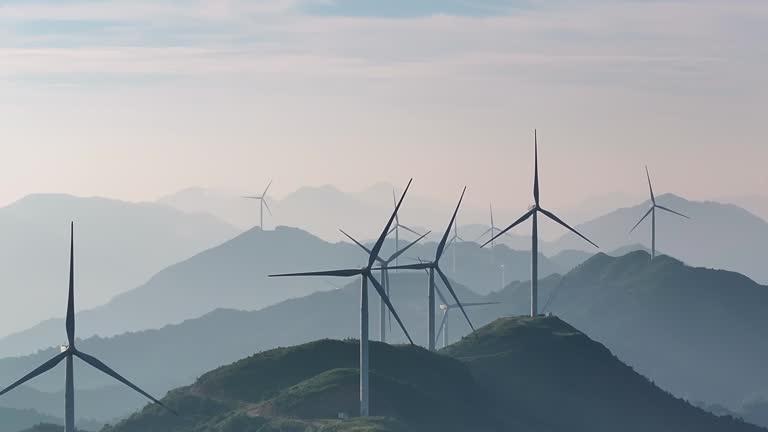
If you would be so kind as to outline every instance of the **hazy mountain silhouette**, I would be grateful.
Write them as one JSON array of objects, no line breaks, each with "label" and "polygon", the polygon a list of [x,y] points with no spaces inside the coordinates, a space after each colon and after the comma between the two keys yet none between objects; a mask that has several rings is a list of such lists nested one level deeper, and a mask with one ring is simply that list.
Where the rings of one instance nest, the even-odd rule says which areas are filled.
[{"label": "hazy mountain silhouette", "polygon": [[[269,195],[268,202],[275,216],[265,215],[265,228],[270,229],[278,225],[300,227],[328,241],[345,240],[337,230],[340,226],[362,239],[378,237],[377,226],[369,221],[382,219],[393,209],[392,194],[393,188],[402,193],[400,186],[380,182],[357,191],[343,191],[333,185],[305,186],[283,196]],[[269,180],[264,178],[264,184],[255,184],[252,190],[236,194],[228,191],[197,187],[188,188],[161,198],[157,202],[172,206],[186,212],[206,212],[243,229],[248,229],[258,224],[258,204],[244,199],[239,195],[260,194]],[[420,194],[416,183],[416,189],[411,192],[400,212],[404,224],[418,231],[424,230],[443,231],[454,205],[453,199],[439,200]],[[472,241],[488,228],[489,218],[489,203],[472,201],[472,188],[468,192],[469,199],[465,202],[458,216],[459,233],[465,240]],[[603,213],[608,209],[631,202],[629,198],[621,194],[613,194],[589,199],[575,206],[558,210],[569,223],[576,224]],[[494,206],[496,226],[502,228],[517,218],[519,210],[525,203],[497,202]],[[529,232],[513,232],[511,240],[508,236],[499,241],[515,249],[530,249]],[[548,224],[541,224],[542,238],[557,239],[562,233],[559,227]],[[411,234],[403,233],[404,238],[414,238]]]},{"label": "hazy mountain silhouette", "polygon": [[[652,263],[647,252],[637,251],[621,257],[597,254],[563,277],[553,276],[543,281],[539,296],[545,312],[552,312],[582,329],[594,339],[606,345],[625,362],[666,389],[690,399],[723,405],[738,413],[743,402],[759,395],[768,396],[768,378],[763,371],[768,359],[768,348],[764,343],[768,319],[762,308],[768,303],[768,287],[760,285],[739,273],[691,267],[667,256],[659,256]],[[522,314],[528,310],[529,283],[513,283],[505,291],[492,295],[493,299],[506,302],[513,314]]]},{"label": "hazy mountain silhouette", "polygon": [[[109,338],[92,337],[78,342],[78,347],[104,361],[151,393],[162,395],[171,388],[190,383],[203,372],[260,351],[276,347],[303,343],[326,337],[340,338],[355,337],[359,334],[359,280],[351,279],[347,287],[290,300],[256,311],[217,310],[202,317],[159,329],[125,334]],[[100,404],[95,412],[83,404],[78,405],[78,414],[105,421],[143,406],[146,401],[129,390],[114,388],[108,377],[81,364],[75,360],[78,389],[82,391],[93,389],[88,398],[100,392],[107,406]],[[391,274],[393,302],[415,341],[426,345],[426,307],[427,277],[423,272],[396,273]],[[54,354],[59,348],[50,348],[29,356],[0,359],[0,377],[21,376]],[[63,387],[63,367],[58,371],[36,378],[30,385],[47,392],[59,392]],[[0,406],[26,406],[19,403],[33,403],[29,407],[48,413],[48,398],[30,398],[10,400],[0,397]],[[453,286],[463,301],[476,301],[483,298],[457,283]],[[371,301],[371,336],[375,339],[378,327],[378,301]],[[451,333],[457,337],[469,331],[466,322],[452,322]],[[479,309],[467,310],[477,327],[492,319],[480,316]],[[405,337],[395,324],[388,340],[404,343]],[[494,317],[504,312],[504,305],[497,305],[494,313],[487,314]],[[55,406],[52,415],[61,410]],[[122,392],[118,398],[115,391]]]},{"label": "hazy mountain silhouette", "polygon": [[730,203],[741,207],[760,217],[765,220],[768,220],[768,196],[762,195],[743,195],[739,196],[734,196],[721,198],[716,201],[727,203]]},{"label": "hazy mountain silhouette", "polygon": [[257,354],[203,375],[192,386],[174,390],[164,400],[181,414],[167,416],[150,406],[104,432],[121,432],[155,430],[161,428],[167,432],[179,432],[197,430],[205,425],[205,430],[257,430],[282,431],[309,430],[310,425],[324,424],[329,430],[340,431],[364,430],[369,431],[490,431],[489,416],[485,413],[480,396],[467,367],[459,361],[412,346],[393,346],[374,342],[371,346],[371,413],[378,418],[338,421],[338,413],[343,412],[356,417],[360,408],[357,400],[359,375],[357,368],[359,347],[357,341],[322,340],[298,346],[277,349]]},{"label": "hazy mountain silhouette", "polygon": [[[267,278],[268,274],[288,271],[354,267],[363,264],[367,258],[363,250],[349,243],[328,243],[304,231],[295,228],[279,227],[275,230],[251,229],[233,239],[165,269],[137,288],[119,295],[105,305],[78,313],[78,331],[85,337],[95,334],[110,336],[124,332],[155,328],[197,317],[218,308],[253,310],[290,298],[302,296],[315,291],[333,289],[328,280],[309,279],[283,280]],[[456,243],[457,267],[456,280],[482,293],[501,289],[500,263],[504,263],[506,280],[524,279],[529,271],[530,253],[514,251],[502,245],[495,248],[495,261],[491,262],[489,249],[480,249],[476,243]],[[25,354],[63,339],[63,320],[47,320],[29,329],[0,339],[0,357]],[[415,246],[404,255],[401,263],[413,263],[406,258],[434,257],[435,243]],[[566,270],[540,256],[540,268],[543,275]],[[452,264],[453,250],[448,250],[444,256],[444,270],[453,277]],[[57,313],[63,313],[66,292],[63,288]],[[382,254],[391,254],[395,242],[388,241]],[[83,259],[78,258],[78,276],[85,272],[81,267]],[[66,266],[66,256],[59,260]]]},{"label": "hazy mountain silhouette", "polygon": [[551,257],[550,260],[552,261],[559,267],[566,270],[563,274],[569,271],[593,256],[593,253],[581,251],[582,250],[564,250]]},{"label": "hazy mountain silhouette", "polygon": [[574,432],[653,431],[758,431],[762,429],[728,417],[718,417],[694,407],[664,391],[620,361],[605,347],[556,317],[499,319],[446,349],[443,353],[464,361],[468,364],[479,387],[486,391],[491,411],[497,413],[497,430],[529,430]]},{"label": "hazy mountain silhouette", "polygon": [[[657,197],[658,203],[690,216],[690,220],[662,212],[657,214],[657,249],[693,265],[725,269],[741,273],[763,283],[768,282],[768,268],[764,262],[765,248],[768,243],[768,222],[735,205],[706,202],[689,201],[671,194],[665,194]],[[599,245],[603,251],[611,251],[630,244],[639,243],[648,246],[650,242],[650,224],[648,220],[639,226],[630,237],[629,231],[651,205],[647,201],[635,207],[620,209],[575,227]],[[580,239],[570,233],[548,246],[555,250],[574,249],[587,250]]]},{"label": "hazy mountain silhouette", "polygon": [[0,407],[0,425],[2,432],[17,432],[31,427],[40,423],[58,423],[59,420],[51,416],[47,416],[30,409],[20,410]]},{"label": "hazy mountain silhouette", "polygon": [[321,340],[293,347],[262,352],[204,374],[193,385],[170,392],[162,401],[180,413],[177,417],[151,405],[104,432],[182,432],[198,430],[223,431],[263,430],[283,432],[325,427],[319,430],[389,432],[422,431],[476,431],[521,430],[563,432],[655,431],[666,432],[757,432],[763,430],[728,417],[716,417],[666,393],[614,357],[610,351],[558,318],[534,318],[511,318],[497,320],[444,351],[443,355],[431,353],[421,348],[373,343],[371,350],[371,397],[373,418],[341,421],[336,417],[341,411],[355,416],[357,409],[357,366],[358,344],[354,341]]},{"label": "hazy mountain silhouette", "polygon": [[144,283],[153,274],[170,265],[209,247],[227,240],[236,234],[236,229],[209,215],[184,213],[172,208],[151,203],[133,203],[101,198],[82,198],[66,195],[40,194],[31,195],[0,209],[0,259],[3,263],[3,270],[0,274],[0,286],[5,287],[7,308],[0,317],[0,336],[23,329],[50,317],[63,315],[65,311],[68,244],[68,224],[72,220],[76,221],[78,269],[78,308],[92,307],[104,303],[114,296]]},{"label": "hazy mountain silhouette", "polygon": [[[725,405],[738,412],[742,401],[767,392],[768,384],[763,368],[768,360],[768,349],[763,349],[768,318],[760,309],[768,302],[768,289],[737,273],[689,267],[664,255],[652,262],[646,252],[639,251],[617,258],[598,253],[565,276],[552,275],[540,281],[540,303],[544,312],[551,311],[589,332],[595,340],[605,344],[625,362],[677,396]],[[325,337],[343,338],[357,336],[359,298],[357,281],[351,280],[346,288],[286,301],[258,311],[249,312],[220,310],[178,325],[103,339],[89,338],[78,345],[108,362],[159,395],[173,387],[190,383],[202,372],[261,350],[302,343]],[[426,274],[418,273],[393,273],[393,301],[418,344],[425,342]],[[477,327],[501,316],[526,314],[529,309],[529,282],[513,281],[505,290],[482,297],[457,284],[456,288],[463,301],[498,301],[502,304],[467,311]],[[0,359],[0,376],[19,376],[54,353],[52,349],[32,356]],[[78,385],[93,389],[105,386],[109,380],[88,370],[77,369]],[[54,374],[35,380],[32,385],[47,391],[60,390],[62,380]],[[448,320],[451,335],[455,338],[468,333],[468,326],[456,312]],[[372,337],[376,335],[378,308],[374,301],[371,310]],[[405,339],[395,327],[391,340],[401,342]],[[137,397],[135,406],[122,403],[119,408],[136,408],[145,402]],[[168,364],[171,368],[157,367]]]}]

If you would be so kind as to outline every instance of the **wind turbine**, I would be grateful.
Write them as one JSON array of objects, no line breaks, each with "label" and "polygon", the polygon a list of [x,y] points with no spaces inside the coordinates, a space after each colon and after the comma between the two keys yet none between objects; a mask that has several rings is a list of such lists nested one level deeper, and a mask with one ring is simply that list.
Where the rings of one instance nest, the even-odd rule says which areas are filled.
[{"label": "wind turbine", "polygon": [[450,221],[436,251],[435,259],[430,262],[400,266],[399,269],[418,270],[429,270],[428,295],[428,347],[430,351],[435,351],[436,340],[435,335],[435,292],[436,288],[435,279],[435,271],[437,273],[451,294],[473,331],[474,327],[464,309],[449,281],[447,277],[439,266],[439,262],[445,249],[449,234],[450,234],[463,198],[466,191],[465,187]]},{"label": "wind turbine", "polygon": [[677,215],[685,218],[690,219],[688,216],[657,204],[653,190],[649,173],[647,165],[646,170],[651,200],[651,207],[630,231],[630,235],[648,215],[652,215],[652,225],[651,229],[652,235],[652,259],[655,258],[656,252],[656,210],[657,208]]},{"label": "wind turbine", "polygon": [[1,396],[11,391],[19,386],[52,369],[59,364],[62,360],[66,360],[65,399],[65,432],[75,432],[74,387],[73,360],[75,356],[83,361],[129,387],[154,402],[175,414],[175,412],[156,399],[120,375],[98,359],[79,350],[75,346],[75,322],[74,299],[74,235],[72,222],[71,229],[69,281],[68,302],[66,320],[66,331],[69,344],[61,347],[61,352],[34,370],[0,392]]},{"label": "wind turbine", "polygon": [[271,210],[268,205],[266,201],[267,193],[272,183],[271,179],[268,184],[263,193],[259,196],[243,196],[242,198],[257,200],[260,202],[260,222],[259,227],[263,230],[264,226],[263,225],[263,212],[265,207],[271,216],[272,216]]},{"label": "wind turbine", "polygon": [[284,277],[303,276],[312,277],[316,276],[329,277],[361,277],[360,308],[360,389],[360,416],[365,417],[369,416],[370,411],[369,388],[369,328],[368,305],[368,281],[370,281],[395,318],[412,345],[412,340],[399,316],[393,307],[382,285],[372,275],[373,266],[380,252],[387,235],[413,179],[408,184],[395,208],[393,213],[373,247],[369,256],[367,265],[363,268],[284,274],[269,275],[269,277]]},{"label": "wind turbine", "polygon": [[475,240],[476,242],[490,234],[491,238],[489,242],[491,245],[490,259],[492,264],[495,262],[494,255],[495,240],[499,235],[499,233],[504,234],[511,238],[513,238],[511,235],[505,232],[501,233],[501,230],[495,226],[494,220],[492,203],[489,203],[490,217],[490,228],[485,231]]},{"label": "wind turbine", "polygon": [[480,247],[483,247],[521,223],[532,217],[532,238],[531,261],[531,316],[534,317],[538,315],[538,213],[542,213],[545,216],[561,225],[577,235],[594,246],[599,248],[597,245],[564,222],[554,214],[545,209],[540,206],[539,182],[538,169],[538,157],[537,134],[535,130],[535,165],[533,193],[535,202],[526,213],[490,240]]},{"label": "wind turbine", "polygon": [[466,242],[463,238],[458,235],[457,226],[458,228],[458,221],[455,221],[453,229],[453,234],[448,243],[448,247],[452,246],[452,271],[455,275],[456,269],[457,256],[456,252],[457,246],[455,243],[459,241]]},{"label": "wind turbine", "polygon": [[[381,282],[387,295],[391,297],[390,292],[389,278],[388,269],[389,265],[405,252],[429,234],[431,232],[427,232],[415,240],[410,243],[405,247],[394,253],[386,260],[376,255],[376,261],[380,264],[381,278]],[[380,301],[380,342],[386,342],[386,318],[387,314],[383,297]],[[341,233],[342,233],[371,256],[372,251],[343,230],[340,229]]]},{"label": "wind turbine", "polygon": [[[440,339],[441,334],[443,341],[443,348],[447,347],[449,338],[448,333],[448,325],[447,318],[451,310],[457,309],[459,304],[448,304],[438,289],[438,293],[444,303],[440,305],[440,308],[443,312],[442,320],[437,334],[437,338]],[[463,306],[469,308],[500,304],[500,302],[480,302],[476,303],[464,303]]]},{"label": "wind turbine", "polygon": [[[399,215],[396,214],[395,219],[395,223],[391,230],[386,235],[391,235],[394,231],[395,237],[395,251],[399,248],[399,231],[402,227],[402,229],[411,233],[417,236],[423,236],[419,233],[415,231],[407,226],[400,223],[399,219]],[[395,191],[393,188],[393,205],[396,205],[396,198]],[[399,258],[395,258],[395,266],[398,266],[399,262]]]}]

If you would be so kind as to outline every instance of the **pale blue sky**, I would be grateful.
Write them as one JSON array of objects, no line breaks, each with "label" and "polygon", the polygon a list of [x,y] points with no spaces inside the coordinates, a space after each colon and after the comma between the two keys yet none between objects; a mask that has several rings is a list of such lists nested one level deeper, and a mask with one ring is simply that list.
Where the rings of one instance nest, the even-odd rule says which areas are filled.
[{"label": "pale blue sky", "polygon": [[545,199],[564,206],[604,193],[644,191],[642,164],[650,164],[659,189],[695,198],[766,192],[768,149],[765,115],[768,98],[768,3],[763,0],[550,1],[376,0],[143,0],[56,1],[0,0],[0,183],[0,205],[31,192],[64,192],[138,200],[151,199],[191,185],[220,186],[242,191],[276,176],[275,192],[282,195],[302,185],[332,183],[350,191],[381,180],[402,184],[408,176],[416,176],[421,193],[449,199],[466,182],[479,203],[504,195],[514,202],[530,198],[532,128],[539,127]]}]

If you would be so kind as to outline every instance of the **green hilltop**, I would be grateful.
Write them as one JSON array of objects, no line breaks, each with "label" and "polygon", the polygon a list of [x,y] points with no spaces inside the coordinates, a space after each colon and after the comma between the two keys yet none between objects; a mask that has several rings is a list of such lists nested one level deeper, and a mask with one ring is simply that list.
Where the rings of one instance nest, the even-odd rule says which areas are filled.
[{"label": "green hilltop", "polygon": [[556,317],[504,318],[495,321],[439,353],[431,353],[419,347],[371,343],[371,398],[373,418],[338,420],[338,414],[343,412],[353,417],[357,414],[358,373],[357,368],[358,342],[323,340],[288,348],[279,348],[257,354],[204,374],[193,385],[171,391],[163,401],[181,414],[177,417],[152,404],[114,426],[107,426],[102,432],[263,432],[324,431],[342,432],[471,431],[475,432],[517,430],[549,432],[653,431],[664,432],[756,432],[764,430],[729,417],[717,417],[668,394],[621,362],[607,349]]}]

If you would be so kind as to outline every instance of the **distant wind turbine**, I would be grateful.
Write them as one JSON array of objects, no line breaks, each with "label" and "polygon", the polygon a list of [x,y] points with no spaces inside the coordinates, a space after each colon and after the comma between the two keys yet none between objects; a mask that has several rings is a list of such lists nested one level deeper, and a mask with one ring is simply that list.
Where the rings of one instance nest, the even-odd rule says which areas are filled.
[{"label": "distant wind turbine", "polygon": [[457,254],[457,242],[461,241],[462,242],[467,242],[463,238],[458,235],[458,231],[457,229],[458,225],[458,221],[455,221],[453,229],[453,234],[448,243],[448,247],[452,247],[452,273],[456,274]]},{"label": "distant wind turbine", "polygon": [[392,305],[382,285],[372,275],[373,266],[380,252],[387,235],[400,207],[411,184],[412,178],[408,184],[395,208],[393,213],[370,252],[367,265],[363,268],[284,274],[269,275],[269,277],[315,276],[328,277],[361,277],[360,328],[360,416],[365,417],[370,415],[369,362],[369,347],[368,282],[370,281],[397,321],[412,345],[412,340],[399,316]]},{"label": "distant wind turbine", "polygon": [[430,351],[435,351],[436,342],[435,331],[435,307],[435,292],[436,288],[435,279],[435,271],[439,275],[466,319],[474,332],[474,327],[464,309],[447,277],[439,266],[439,262],[445,249],[448,238],[450,234],[465,193],[467,188],[465,187],[450,221],[436,251],[435,259],[430,262],[400,266],[399,269],[418,270],[429,270],[428,295],[428,347]]},{"label": "distant wind turbine", "polygon": [[[439,290],[437,291],[443,302],[440,306],[440,308],[443,312],[442,320],[436,337],[440,340],[441,334],[443,343],[442,348],[444,348],[449,345],[448,323],[447,319],[450,311],[458,308],[458,304],[450,304],[446,302]],[[464,303],[463,306],[467,308],[477,307],[500,304],[500,302],[480,302],[478,303]]]},{"label": "distant wind turbine", "polygon": [[272,213],[266,201],[268,191],[272,183],[271,179],[268,184],[263,193],[259,196],[243,196],[242,198],[257,200],[260,202],[260,221],[259,226],[262,230],[264,229],[263,220],[263,212],[265,207],[272,217]]},{"label": "distant wind turbine", "polygon": [[[391,299],[389,278],[388,269],[389,265],[405,252],[429,234],[431,232],[427,232],[401,249],[392,254],[387,260],[377,256],[376,261],[380,264],[381,278],[381,282],[387,295]],[[380,342],[386,342],[386,319],[387,313],[383,297],[380,301]],[[340,229],[341,233],[343,234],[366,252],[370,256],[372,251],[343,230]]]},{"label": "distant wind turbine", "polygon": [[594,246],[598,247],[597,245],[564,222],[554,214],[546,210],[540,206],[538,166],[538,157],[537,134],[535,130],[535,160],[534,183],[533,192],[535,203],[526,213],[490,240],[481,246],[482,247],[492,242],[492,241],[526,220],[532,217],[532,238],[531,261],[531,317],[538,316],[538,212],[542,214],[566,228]]},{"label": "distant wind turbine", "polygon": [[74,239],[73,224],[71,224],[70,258],[68,304],[65,324],[68,341],[68,345],[61,347],[61,352],[25,376],[1,391],[0,396],[6,394],[19,386],[52,369],[59,364],[62,360],[66,360],[65,399],[65,432],[75,432],[74,384],[73,365],[73,358],[77,357],[86,363],[108,375],[173,413],[175,412],[147,393],[123,377],[96,358],[82,352],[75,347],[75,322],[74,299]]},{"label": "distant wind turbine", "polygon": [[508,233],[504,232],[495,226],[494,219],[492,203],[489,204],[490,216],[490,227],[479,236],[475,241],[475,243],[479,241],[487,235],[490,235],[490,241],[486,244],[490,243],[491,246],[490,255],[492,265],[495,261],[494,256],[495,239],[503,234],[511,238],[515,238]]},{"label": "distant wind turbine", "polygon": [[652,238],[652,260],[656,255],[656,208],[660,209],[688,219],[690,219],[690,217],[660,205],[656,203],[655,195],[654,194],[648,169],[646,165],[646,170],[651,200],[651,207],[630,231],[630,235],[640,224],[640,223],[650,215],[652,216],[651,236]]},{"label": "distant wind turbine", "polygon": [[[400,239],[400,229],[407,231],[417,236],[425,237],[419,233],[405,225],[401,224],[399,220],[399,215],[396,215],[395,220],[395,224],[387,234],[387,235],[391,235],[394,231],[395,237],[395,251],[400,247],[399,237]],[[393,188],[393,205],[396,205],[396,193]],[[395,259],[395,266],[399,265],[399,257]]]}]

